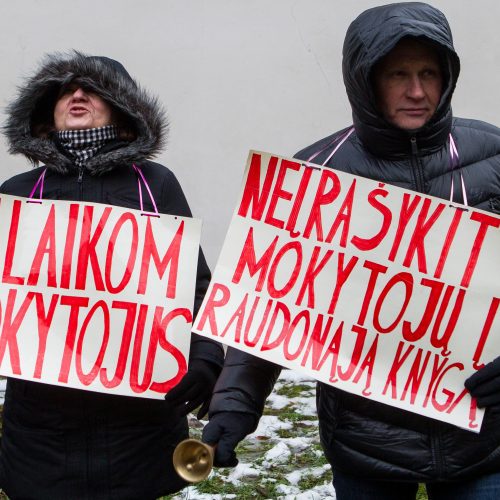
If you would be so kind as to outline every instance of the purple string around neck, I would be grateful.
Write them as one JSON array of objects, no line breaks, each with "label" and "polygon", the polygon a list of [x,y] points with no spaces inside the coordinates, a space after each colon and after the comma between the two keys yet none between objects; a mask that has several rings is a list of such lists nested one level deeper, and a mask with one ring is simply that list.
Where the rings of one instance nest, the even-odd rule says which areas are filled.
[{"label": "purple string around neck", "polygon": [[[42,173],[39,177],[28,197],[27,203],[42,203],[43,194],[44,180],[45,175],[47,170],[47,168],[45,168]],[[34,199],[33,197],[38,187],[39,186],[40,186],[39,193],[39,197],[38,199]]]},{"label": "purple string around neck", "polygon": [[[141,169],[134,164],[132,165],[138,176],[138,185],[140,205],[141,211],[143,215],[146,215],[159,217],[159,213],[152,193],[150,188],[143,174]],[[141,179],[144,184],[147,190],[152,203],[154,209],[154,213],[149,213],[144,211],[141,181]]]},{"label": "purple string around neck", "polygon": [[[138,186],[140,205],[141,211],[143,215],[159,217],[159,213],[151,190],[140,168],[133,164],[134,169],[138,175]],[[46,167],[39,177],[29,195],[27,201],[29,203],[42,203],[43,197],[44,180],[47,169]],[[154,213],[144,212],[141,179],[144,184],[147,190],[152,203],[154,209]],[[39,198],[33,198],[33,197],[39,187]]]},{"label": "purple string around neck", "polygon": [[[355,127],[351,127],[344,133],[334,139],[307,159],[307,163],[313,160],[320,154],[338,142],[338,143],[330,154],[322,164],[324,166],[333,156],[353,132]],[[452,172],[451,179],[450,199],[450,203],[453,203],[454,182],[453,177],[453,170],[459,167],[459,156],[456,144],[451,133],[450,132],[449,137],[450,165],[450,168]],[[467,194],[462,172],[460,170],[460,177],[463,200],[464,205],[468,206]]]},{"label": "purple string around neck", "polygon": [[449,136],[449,140],[450,160],[450,165],[452,170],[453,170],[459,166],[459,157],[457,148],[454,139],[450,132]]},{"label": "purple string around neck", "polygon": [[354,127],[350,127],[347,131],[340,135],[335,138],[324,147],[316,152],[305,161],[310,162],[320,154],[337,142],[339,143],[337,145],[330,154],[322,164],[324,166],[328,162],[347,139],[354,131]]},{"label": "purple string around neck", "polygon": [[[454,183],[453,174],[453,170],[459,167],[459,157],[457,147],[452,135],[450,132],[449,137],[450,165],[451,173],[450,203],[453,203]],[[462,172],[460,170],[461,191],[462,189],[463,204],[468,206],[468,202],[467,197],[465,185]]]}]

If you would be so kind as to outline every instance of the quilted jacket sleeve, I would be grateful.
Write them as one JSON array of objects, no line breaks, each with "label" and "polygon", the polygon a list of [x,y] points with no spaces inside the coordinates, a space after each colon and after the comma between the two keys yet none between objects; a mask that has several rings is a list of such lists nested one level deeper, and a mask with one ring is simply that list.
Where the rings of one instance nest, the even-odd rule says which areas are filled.
[{"label": "quilted jacket sleeve", "polygon": [[281,366],[269,362],[233,348],[228,348],[223,370],[214,389],[214,393],[210,407],[209,416],[225,411],[240,412],[253,414],[256,418],[255,425],[262,414],[265,402],[272,390],[281,370]]}]

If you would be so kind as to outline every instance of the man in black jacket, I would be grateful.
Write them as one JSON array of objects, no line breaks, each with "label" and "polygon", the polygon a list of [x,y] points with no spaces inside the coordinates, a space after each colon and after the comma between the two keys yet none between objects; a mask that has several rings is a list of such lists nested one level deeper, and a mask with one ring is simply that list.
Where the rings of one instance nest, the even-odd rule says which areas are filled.
[{"label": "man in black jacket", "polygon": [[[348,28],[343,49],[343,77],[352,109],[353,126],[332,135],[299,152],[295,157],[347,172],[442,198],[450,199],[492,212],[500,213],[500,129],[483,122],[452,117],[451,102],[460,67],[447,20],[441,12],[424,3],[400,3],[373,8],[362,13]],[[486,412],[481,432],[474,434],[451,425],[351,394],[322,383],[318,383],[317,398],[321,442],[334,472],[334,483],[338,499],[414,499],[419,483],[426,483],[429,494],[434,498],[473,499],[500,498],[500,359],[480,370],[467,381],[467,387]],[[230,348],[210,406],[210,421],[204,432],[204,441],[217,444],[216,463],[228,466],[237,464],[234,448],[243,437],[255,429],[264,405],[280,371],[280,367]],[[341,137],[345,140],[334,154]],[[456,145],[458,155],[451,150]]]}]

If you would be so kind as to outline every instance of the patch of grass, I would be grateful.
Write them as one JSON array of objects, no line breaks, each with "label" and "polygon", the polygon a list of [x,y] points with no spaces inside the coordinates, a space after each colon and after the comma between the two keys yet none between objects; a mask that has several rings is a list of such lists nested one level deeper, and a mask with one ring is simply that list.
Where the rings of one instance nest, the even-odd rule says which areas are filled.
[{"label": "patch of grass", "polygon": [[420,483],[416,498],[416,500],[428,500],[428,496],[425,487],[425,485],[421,484]]},{"label": "patch of grass", "polygon": [[[328,463],[323,453],[320,444],[314,445],[301,453],[294,456],[293,459],[293,463],[299,468],[303,467],[304,468],[321,467]],[[331,475],[331,471],[327,473]],[[321,453],[316,453],[319,451]]]},{"label": "patch of grass", "polygon": [[224,481],[221,476],[215,476],[202,482],[197,485],[197,490],[199,493],[212,494],[223,494],[236,493],[234,485],[230,483]]},{"label": "patch of grass", "polygon": [[314,391],[314,387],[304,384],[286,384],[276,389],[275,393],[278,395],[283,396],[290,398],[302,397],[304,392]]},{"label": "patch of grass", "polygon": [[278,484],[287,483],[283,477],[279,482],[266,482],[264,485],[260,478],[245,478],[241,480],[241,484],[235,485],[224,481],[222,477],[216,476],[198,485],[196,489],[199,494],[215,494],[225,496],[233,494],[238,499],[262,499],[277,498],[278,494],[276,490]]},{"label": "patch of grass", "polygon": [[236,449],[236,453],[238,457],[241,462],[247,462],[252,463],[253,461],[263,457],[267,451],[273,448],[276,444],[275,440],[267,439],[255,439],[251,441],[247,439],[240,442]]},{"label": "patch of grass", "polygon": [[275,475],[276,480],[277,478],[276,482],[266,482],[265,485],[261,485],[261,492],[265,494],[265,499],[274,499],[279,498],[280,494],[277,490],[278,486],[283,484],[287,484],[288,482],[282,475],[279,474]]},{"label": "patch of grass", "polygon": [[298,411],[293,407],[293,406],[289,405],[279,410],[275,409],[266,409],[264,414],[269,415],[273,415],[277,416],[280,420],[285,421],[289,421],[295,424],[300,421],[313,421],[317,420],[317,416],[304,415]]},{"label": "patch of grass", "polygon": [[296,433],[292,430],[294,429],[280,429],[275,433],[281,438],[290,438],[295,437]]},{"label": "patch of grass", "polygon": [[332,477],[331,472],[325,471],[326,472],[319,476],[308,475],[310,474],[305,475],[299,480],[298,485],[302,490],[306,490],[311,489],[320,484],[325,484],[332,481]]}]

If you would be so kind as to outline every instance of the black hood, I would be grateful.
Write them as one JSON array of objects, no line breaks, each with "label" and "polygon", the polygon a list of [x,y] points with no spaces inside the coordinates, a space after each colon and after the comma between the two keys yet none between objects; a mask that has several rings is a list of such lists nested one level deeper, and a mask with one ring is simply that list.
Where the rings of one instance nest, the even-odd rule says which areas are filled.
[{"label": "black hood", "polygon": [[[419,150],[425,153],[430,153],[438,149],[444,144],[451,129],[452,118],[451,99],[458,77],[460,69],[459,58],[454,49],[450,27],[443,13],[428,4],[412,2],[385,5],[366,10],[351,23],[346,34],[343,50],[343,75],[347,93],[352,108],[353,122],[357,133],[367,149],[378,156],[386,158],[396,158],[408,155],[410,148],[409,135],[416,136]],[[377,62],[391,51],[399,41],[406,37],[413,37],[421,39],[433,45],[439,53],[444,77],[443,94],[434,116],[420,129],[413,131],[399,129],[385,120],[377,108],[371,77],[372,70]]]},{"label": "black hood", "polygon": [[133,131],[133,138],[90,159],[86,164],[86,168],[94,174],[100,174],[118,167],[138,163],[159,153],[163,147],[167,130],[167,124],[164,111],[156,98],[151,96],[136,83],[125,69],[121,63],[107,57],[91,56],[75,51],[69,54],[48,54],[37,72],[26,80],[19,90],[17,97],[7,108],[8,117],[3,129],[9,143],[9,152],[13,154],[23,154],[33,162],[40,162],[61,173],[66,173],[74,167],[72,161],[60,151],[55,142],[48,135],[35,132],[43,128],[50,128],[53,118],[53,111],[56,100],[61,88],[75,80],[85,88],[93,91],[111,105],[125,122],[128,129]]}]

